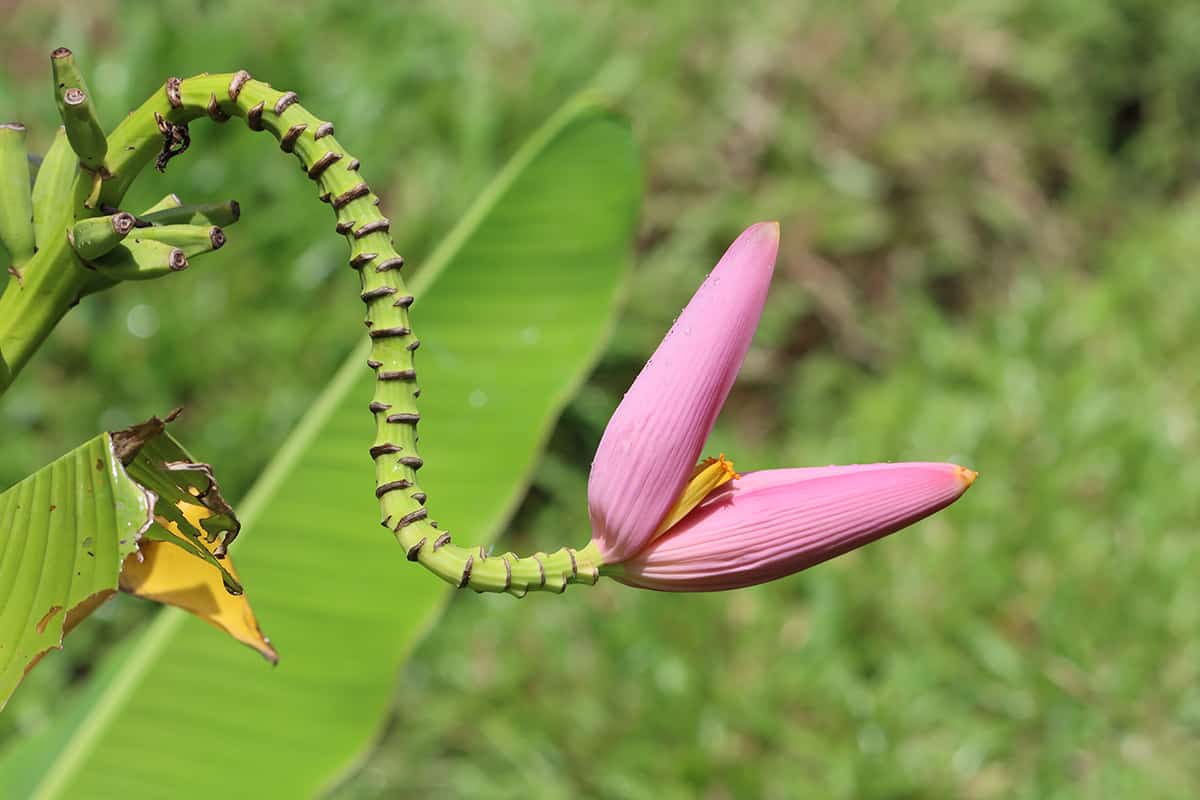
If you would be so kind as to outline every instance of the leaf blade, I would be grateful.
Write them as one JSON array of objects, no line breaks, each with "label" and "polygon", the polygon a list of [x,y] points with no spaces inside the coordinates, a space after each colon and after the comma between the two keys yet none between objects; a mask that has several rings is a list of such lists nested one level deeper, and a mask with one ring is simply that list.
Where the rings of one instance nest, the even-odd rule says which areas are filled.
[{"label": "leaf blade", "polygon": [[153,499],[127,474],[114,452],[106,433],[64,455],[0,495],[0,537],[0,586],[5,587],[0,619],[0,709],[26,673],[44,653],[61,646],[68,613],[96,594],[115,590],[121,561],[136,549],[137,538],[152,522]]}]

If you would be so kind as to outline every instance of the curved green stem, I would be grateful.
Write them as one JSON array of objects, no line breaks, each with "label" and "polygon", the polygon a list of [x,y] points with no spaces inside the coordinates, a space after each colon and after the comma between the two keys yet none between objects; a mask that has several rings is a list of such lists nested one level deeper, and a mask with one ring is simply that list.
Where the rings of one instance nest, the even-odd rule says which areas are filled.
[{"label": "curved green stem", "polygon": [[480,591],[507,592],[520,596],[532,590],[564,591],[568,583],[595,583],[600,577],[601,557],[592,545],[579,551],[569,548],[522,558],[510,553],[490,557],[482,547],[458,547],[430,516],[417,474],[423,463],[417,450],[418,389],[414,355],[420,344],[412,329],[408,312],[415,299],[407,292],[402,275],[404,260],[395,250],[389,234],[390,221],[378,209],[379,201],[359,173],[359,162],[336,141],[333,125],[316,117],[298,103],[295,93],[277,90],[243,72],[169,79],[161,90],[125,119],[108,139],[105,176],[96,207],[116,207],[138,173],[159,153],[159,166],[164,164],[163,138],[186,142],[185,124],[204,115],[220,123],[238,117],[252,129],[269,131],[284,152],[295,154],[308,177],[318,185],[319,198],[331,206],[336,216],[335,230],[350,246],[349,266],[360,274],[361,298],[367,307],[366,323],[372,346],[368,366],[376,372],[376,388],[369,408],[376,421],[376,435],[369,452],[376,465],[376,493],[381,505],[383,525],[392,531],[410,559],[420,563],[451,584]]}]

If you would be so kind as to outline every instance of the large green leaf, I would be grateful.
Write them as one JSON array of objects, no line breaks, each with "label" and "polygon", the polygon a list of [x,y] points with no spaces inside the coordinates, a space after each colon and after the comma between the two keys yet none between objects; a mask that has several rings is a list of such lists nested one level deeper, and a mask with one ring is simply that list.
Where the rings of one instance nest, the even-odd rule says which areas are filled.
[{"label": "large green leaf", "polygon": [[73,450],[0,495],[0,652],[0,709],[4,705],[27,669],[41,654],[61,645],[67,614],[91,599],[115,592],[122,561],[137,548],[137,540],[153,523],[154,495],[130,478],[113,449],[111,437],[106,433]]},{"label": "large green leaf", "polygon": [[[361,347],[347,363],[239,507],[246,531],[234,549],[242,577],[254,591],[255,609],[280,650],[281,663],[272,671],[254,653],[229,645],[218,633],[179,613],[163,612],[139,640],[103,667],[105,685],[91,688],[65,724],[22,744],[0,763],[0,797],[77,798],[304,797],[329,785],[353,763],[379,729],[403,657],[437,617],[452,590],[405,559],[388,531],[380,529],[368,445],[373,423],[366,407],[372,382]],[[434,514],[461,539],[485,542],[501,529],[519,499],[553,422],[592,364],[609,330],[631,247],[641,182],[635,147],[626,123],[595,103],[579,102],[553,118],[518,154],[417,275],[413,320],[421,336],[423,476]]]}]

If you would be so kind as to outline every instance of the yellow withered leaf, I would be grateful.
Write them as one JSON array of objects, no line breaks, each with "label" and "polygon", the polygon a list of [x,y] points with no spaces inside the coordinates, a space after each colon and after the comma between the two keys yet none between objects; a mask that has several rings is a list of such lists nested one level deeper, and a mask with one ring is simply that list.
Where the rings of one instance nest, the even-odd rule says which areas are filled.
[{"label": "yellow withered leaf", "polygon": [[[119,578],[119,584],[122,591],[161,603],[177,607],[197,616],[257,651],[274,664],[278,661],[277,653],[261,630],[245,594],[233,595],[226,589],[220,572],[209,563],[168,540],[142,539],[138,551],[126,557]],[[205,506],[180,500],[175,504],[186,521],[198,532],[202,532],[201,521],[214,513]],[[215,555],[220,540],[214,537],[211,541],[204,536],[185,538],[177,523],[158,515],[156,523],[182,541],[197,541]],[[228,555],[222,557],[222,565],[237,581],[237,573]]]}]

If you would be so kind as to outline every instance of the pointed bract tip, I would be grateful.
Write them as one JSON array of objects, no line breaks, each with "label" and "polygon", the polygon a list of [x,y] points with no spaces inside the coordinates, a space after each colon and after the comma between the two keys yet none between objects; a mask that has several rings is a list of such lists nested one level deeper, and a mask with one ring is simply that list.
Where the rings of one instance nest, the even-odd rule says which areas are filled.
[{"label": "pointed bract tip", "polygon": [[978,476],[975,471],[950,463],[904,462],[774,470],[750,474],[675,524],[670,531],[649,543],[611,575],[625,584],[664,591],[714,591],[739,588],[778,579],[847,553],[898,531],[956,502]]},{"label": "pointed bract tip", "polygon": [[753,224],[744,231],[743,236],[749,235],[767,242],[777,245],[780,239],[780,226],[778,221],[764,221]]},{"label": "pointed bract tip", "polygon": [[956,465],[955,469],[957,470],[958,476],[964,485],[963,486],[964,491],[969,488],[975,481],[978,476],[978,472],[961,466]]},{"label": "pointed bract tip", "polygon": [[780,223],[776,220],[759,223],[765,230],[770,232],[770,233],[777,242],[780,237]]}]

